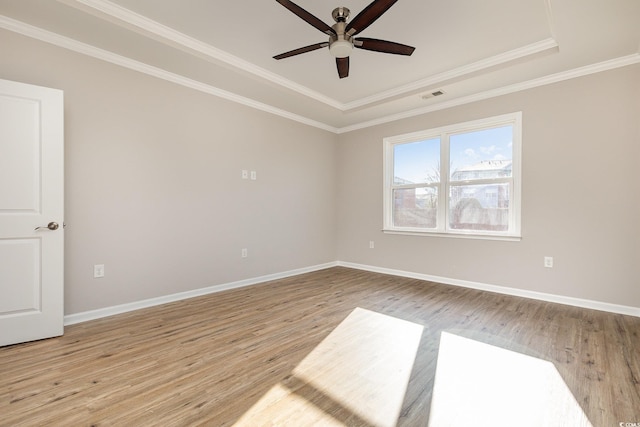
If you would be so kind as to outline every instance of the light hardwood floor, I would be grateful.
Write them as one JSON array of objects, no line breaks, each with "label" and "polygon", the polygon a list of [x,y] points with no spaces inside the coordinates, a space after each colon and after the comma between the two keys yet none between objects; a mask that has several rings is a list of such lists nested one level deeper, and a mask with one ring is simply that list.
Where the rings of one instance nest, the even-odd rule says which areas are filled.
[{"label": "light hardwood floor", "polygon": [[[427,426],[440,337],[443,331],[552,362],[594,427],[640,422],[640,318],[601,312],[433,283],[338,267],[294,277],[192,299],[67,327],[63,337],[0,348],[0,426],[88,426],[92,425],[157,426],[205,425],[230,426],[240,422],[279,383],[302,396],[339,425],[374,426],[343,403],[318,393],[294,375],[295,368],[357,308],[420,324],[423,328],[398,421],[399,426]],[[264,425],[275,425],[265,418]]]}]

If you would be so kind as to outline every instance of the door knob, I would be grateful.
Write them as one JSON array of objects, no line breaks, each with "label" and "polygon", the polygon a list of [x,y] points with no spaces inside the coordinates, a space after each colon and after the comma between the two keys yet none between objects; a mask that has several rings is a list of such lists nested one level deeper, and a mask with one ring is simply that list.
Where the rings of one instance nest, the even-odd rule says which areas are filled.
[{"label": "door knob", "polygon": [[53,230],[57,230],[59,228],[59,224],[55,222],[50,222],[46,227],[42,226],[40,227],[36,227],[35,230],[43,229],[46,228],[53,231]]}]

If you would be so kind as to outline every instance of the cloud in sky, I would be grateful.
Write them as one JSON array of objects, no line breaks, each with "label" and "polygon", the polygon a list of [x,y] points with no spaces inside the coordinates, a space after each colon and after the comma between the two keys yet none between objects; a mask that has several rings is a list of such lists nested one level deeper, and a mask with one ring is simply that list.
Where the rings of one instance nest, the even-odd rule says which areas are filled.
[{"label": "cloud in sky", "polygon": [[497,149],[496,145],[492,145],[490,146],[482,146],[480,147],[480,151],[484,154],[488,155],[492,153]]}]

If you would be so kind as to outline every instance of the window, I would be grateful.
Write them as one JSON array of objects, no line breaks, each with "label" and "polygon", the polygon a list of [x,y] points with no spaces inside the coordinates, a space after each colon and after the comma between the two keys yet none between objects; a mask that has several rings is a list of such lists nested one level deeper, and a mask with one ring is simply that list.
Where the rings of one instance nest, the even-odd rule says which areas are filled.
[{"label": "window", "polygon": [[495,238],[520,238],[520,190],[521,112],[414,133],[384,139],[385,172],[384,215],[384,231],[389,232]]}]

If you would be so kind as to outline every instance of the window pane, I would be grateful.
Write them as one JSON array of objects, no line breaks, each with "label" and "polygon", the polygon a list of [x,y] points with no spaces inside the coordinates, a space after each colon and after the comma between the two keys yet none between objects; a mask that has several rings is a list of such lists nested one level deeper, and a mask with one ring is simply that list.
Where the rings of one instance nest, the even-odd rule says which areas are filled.
[{"label": "window pane", "polygon": [[398,189],[393,190],[393,225],[397,227],[436,228],[437,216],[437,203],[438,197],[437,192],[437,188],[431,187],[422,188]]},{"label": "window pane", "polygon": [[463,230],[507,231],[509,227],[509,217],[510,197],[509,184],[470,185],[454,186],[450,187],[449,222],[449,228]]},{"label": "window pane", "polygon": [[398,185],[418,183],[435,183],[440,181],[440,138],[407,143],[393,145],[394,173],[394,185]]},{"label": "window pane", "polygon": [[512,176],[512,151],[513,127],[511,125],[501,127],[453,135],[450,138],[451,181],[464,181],[495,178]]}]

